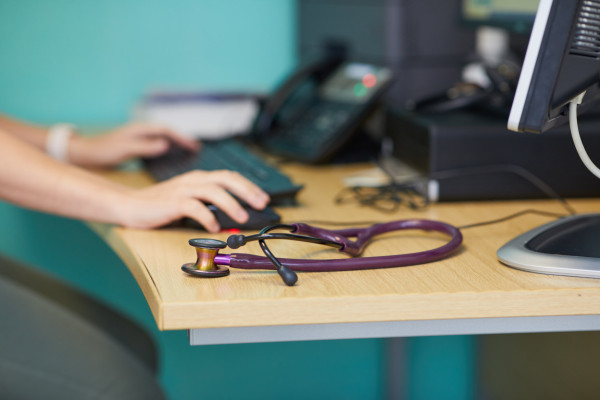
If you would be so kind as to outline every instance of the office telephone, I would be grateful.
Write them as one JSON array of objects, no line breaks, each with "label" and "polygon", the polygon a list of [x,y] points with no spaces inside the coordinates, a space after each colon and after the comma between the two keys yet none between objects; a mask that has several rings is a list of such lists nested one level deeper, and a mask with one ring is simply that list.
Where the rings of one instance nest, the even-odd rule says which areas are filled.
[{"label": "office telephone", "polygon": [[339,60],[324,60],[301,69],[294,74],[269,97],[256,119],[253,130],[253,138],[267,151],[291,159],[309,163],[321,163],[329,160],[353,135],[375,107],[379,98],[390,85],[392,78],[391,71],[387,68],[362,63],[346,62]]}]

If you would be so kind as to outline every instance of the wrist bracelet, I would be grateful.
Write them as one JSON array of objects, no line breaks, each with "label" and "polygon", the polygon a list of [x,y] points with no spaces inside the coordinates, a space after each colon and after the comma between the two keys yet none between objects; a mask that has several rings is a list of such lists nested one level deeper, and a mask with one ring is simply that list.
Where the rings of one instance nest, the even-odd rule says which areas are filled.
[{"label": "wrist bracelet", "polygon": [[62,162],[68,162],[68,151],[69,139],[75,132],[75,126],[68,124],[56,124],[49,128],[46,140],[46,153],[50,156]]}]

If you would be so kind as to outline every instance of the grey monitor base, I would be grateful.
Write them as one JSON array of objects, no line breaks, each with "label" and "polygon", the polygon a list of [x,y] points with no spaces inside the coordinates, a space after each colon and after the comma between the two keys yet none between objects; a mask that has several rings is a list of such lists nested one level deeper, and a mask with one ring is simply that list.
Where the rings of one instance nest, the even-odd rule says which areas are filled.
[{"label": "grey monitor base", "polygon": [[600,278],[600,214],[583,214],[562,218],[534,229],[510,241],[499,249],[497,253],[498,259],[503,263],[511,267],[526,271],[538,273],[591,278]]}]

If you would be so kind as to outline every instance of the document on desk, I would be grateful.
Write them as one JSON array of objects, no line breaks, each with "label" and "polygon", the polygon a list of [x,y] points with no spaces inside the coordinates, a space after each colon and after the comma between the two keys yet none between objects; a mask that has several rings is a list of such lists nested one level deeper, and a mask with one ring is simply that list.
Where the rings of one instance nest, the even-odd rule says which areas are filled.
[{"label": "document on desk", "polygon": [[259,110],[259,100],[257,96],[244,94],[187,93],[161,92],[146,96],[134,110],[134,120],[163,124],[178,132],[192,138],[211,140],[222,139],[249,133],[255,118]]}]

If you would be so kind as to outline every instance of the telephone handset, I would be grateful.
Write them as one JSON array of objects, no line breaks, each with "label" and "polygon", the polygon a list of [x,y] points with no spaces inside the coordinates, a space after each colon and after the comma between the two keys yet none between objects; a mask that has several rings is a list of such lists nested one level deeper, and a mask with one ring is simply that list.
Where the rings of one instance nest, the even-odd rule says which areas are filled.
[{"label": "telephone handset", "polygon": [[255,122],[254,129],[254,137],[267,151],[292,159],[310,163],[317,163],[326,161],[349,140],[376,105],[379,98],[391,83],[392,75],[389,69],[368,64],[327,60],[307,66],[293,74],[265,103]]}]

